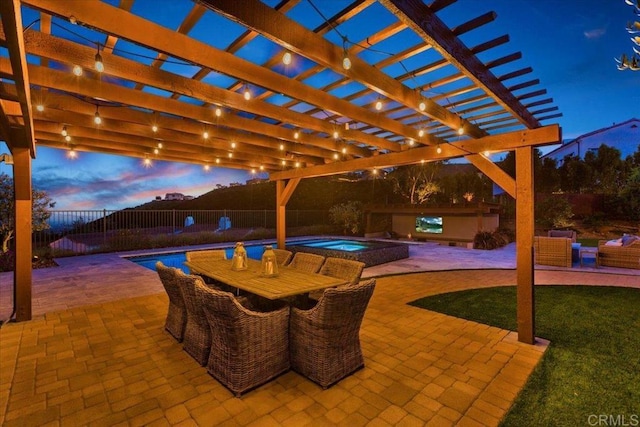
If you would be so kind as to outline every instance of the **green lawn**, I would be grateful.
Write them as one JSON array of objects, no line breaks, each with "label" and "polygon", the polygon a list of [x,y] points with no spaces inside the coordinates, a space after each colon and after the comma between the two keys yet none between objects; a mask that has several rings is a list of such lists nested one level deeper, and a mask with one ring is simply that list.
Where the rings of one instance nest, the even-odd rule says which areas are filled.
[{"label": "green lawn", "polygon": [[[565,426],[594,425],[592,414],[611,416],[609,423],[616,421],[620,425],[639,425],[640,419],[640,289],[586,286],[539,286],[535,290],[536,312],[536,335],[551,340],[551,345],[502,423],[506,426]],[[516,330],[516,287],[496,287],[443,294],[414,301],[411,305],[511,330]]]}]

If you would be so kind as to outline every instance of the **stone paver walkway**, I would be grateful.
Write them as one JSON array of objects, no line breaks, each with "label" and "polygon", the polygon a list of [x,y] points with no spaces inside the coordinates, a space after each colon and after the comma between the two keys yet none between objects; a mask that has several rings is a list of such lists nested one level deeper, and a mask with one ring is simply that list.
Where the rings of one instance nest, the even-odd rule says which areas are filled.
[{"label": "stone paver walkway", "polygon": [[[515,333],[421,309],[405,304],[422,296],[463,289],[515,284],[514,270],[439,271],[380,277],[362,325],[361,338],[366,367],[326,391],[292,371],[237,399],[184,352],[181,347],[163,328],[168,302],[156,274],[111,254],[63,259],[59,268],[34,271],[34,321],[7,324],[0,329],[0,422],[3,426],[82,425],[291,425],[430,425],[497,426],[548,346],[541,338],[535,346],[519,343]],[[640,287],[638,276],[576,271],[545,271],[536,271],[536,283],[596,284]],[[6,273],[0,274],[0,291],[6,292]]]}]

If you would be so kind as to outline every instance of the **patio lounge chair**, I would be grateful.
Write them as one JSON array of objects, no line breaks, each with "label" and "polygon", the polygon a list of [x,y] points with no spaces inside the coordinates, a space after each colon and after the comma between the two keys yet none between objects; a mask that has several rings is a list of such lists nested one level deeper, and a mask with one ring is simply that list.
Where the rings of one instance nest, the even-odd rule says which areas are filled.
[{"label": "patio lounge chair", "polygon": [[185,275],[182,271],[178,270],[177,281],[183,296],[187,313],[187,320],[183,342],[183,349],[195,359],[199,363],[203,366],[207,363],[211,346],[211,331],[203,310],[201,302],[196,297],[195,289],[198,284],[206,286],[199,276],[191,275]]},{"label": "patio lounge chair", "polygon": [[178,270],[174,268],[165,266],[161,261],[156,262],[156,270],[165,289],[169,298],[169,304],[168,311],[165,323],[165,328],[178,342],[182,342],[187,321],[187,312],[185,307],[184,300],[177,281],[177,276]]},{"label": "patio lounge chair", "polygon": [[196,292],[203,307],[210,329],[212,339],[211,352],[208,359],[207,369],[208,373],[222,383],[237,396],[267,382],[290,369],[288,326],[290,309],[286,306],[271,312],[256,312],[243,307],[230,293],[211,289],[200,283],[196,287]]},{"label": "patio lounge chair", "polygon": [[636,240],[624,246],[613,246],[607,245],[607,241],[601,239],[598,244],[599,260],[600,265],[605,266],[624,268],[640,269],[640,240]]},{"label": "patio lounge chair", "polygon": [[290,251],[282,249],[272,249],[276,256],[277,263],[279,267],[285,266],[289,264],[294,254]]},{"label": "patio lounge chair", "polygon": [[297,308],[291,308],[290,330],[290,349],[292,369],[326,389],[347,376],[364,367],[364,361],[360,345],[359,333],[364,313],[375,288],[375,279],[370,279],[351,286],[344,286],[325,290],[317,305],[309,310],[301,310]]},{"label": "patio lounge chair", "polygon": [[323,265],[325,259],[323,256],[319,255],[302,252],[296,252],[291,261],[286,267],[293,268],[312,273],[317,273]]},{"label": "patio lounge chair", "polygon": [[572,267],[572,243],[571,238],[561,237],[550,237],[534,236],[534,258],[536,264],[566,267]]},{"label": "patio lounge chair", "polygon": [[557,237],[570,238],[572,242],[572,243],[576,243],[577,239],[577,235],[576,231],[572,230],[548,230],[547,237]]}]

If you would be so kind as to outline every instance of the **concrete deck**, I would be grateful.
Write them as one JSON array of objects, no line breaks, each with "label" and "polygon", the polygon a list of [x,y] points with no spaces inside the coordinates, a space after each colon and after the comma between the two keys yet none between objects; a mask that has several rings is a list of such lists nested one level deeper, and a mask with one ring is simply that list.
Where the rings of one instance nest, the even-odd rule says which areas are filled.
[{"label": "concrete deck", "polygon": [[[541,338],[535,346],[519,343],[515,333],[409,306],[405,303],[429,295],[463,289],[515,284],[515,274],[509,248],[500,252],[426,245],[414,246],[409,259],[365,269],[364,276],[397,275],[380,277],[362,326],[361,337],[366,367],[326,391],[292,371],[240,398],[236,398],[183,351],[181,346],[163,328],[168,300],[155,273],[112,254],[59,259],[59,267],[33,271],[34,321],[7,324],[0,329],[0,422],[3,426],[58,425],[294,425],[432,425],[497,426],[545,351],[547,343]],[[536,270],[536,284],[584,284],[640,287],[639,272],[632,270],[581,268]],[[1,273],[0,292],[5,302],[11,273]]]}]

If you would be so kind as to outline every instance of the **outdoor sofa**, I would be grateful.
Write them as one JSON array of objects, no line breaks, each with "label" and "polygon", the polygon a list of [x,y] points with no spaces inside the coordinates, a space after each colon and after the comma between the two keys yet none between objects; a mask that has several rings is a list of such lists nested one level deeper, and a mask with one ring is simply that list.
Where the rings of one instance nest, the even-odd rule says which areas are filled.
[{"label": "outdoor sofa", "polygon": [[534,236],[534,259],[536,264],[566,267],[572,267],[572,239],[567,237],[554,237]]},{"label": "outdoor sofa", "polygon": [[640,239],[635,236],[623,236],[622,238],[615,241],[600,240],[598,244],[598,255],[600,265],[605,266],[627,268],[640,269]]}]

